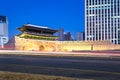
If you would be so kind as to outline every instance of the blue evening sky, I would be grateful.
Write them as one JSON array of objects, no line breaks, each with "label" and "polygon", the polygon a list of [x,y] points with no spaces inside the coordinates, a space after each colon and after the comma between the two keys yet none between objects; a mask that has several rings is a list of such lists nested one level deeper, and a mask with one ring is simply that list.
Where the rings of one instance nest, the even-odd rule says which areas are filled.
[{"label": "blue evening sky", "polygon": [[27,24],[28,22],[32,24],[43,26],[47,26],[51,28],[56,29],[62,28],[66,31],[64,32],[70,32],[75,36],[76,33],[79,32],[83,32],[84,30],[84,0],[0,0],[0,15],[4,15],[8,17],[9,25],[9,36],[11,37],[15,35],[20,33],[20,31],[16,30],[16,28],[22,26],[23,24]]}]

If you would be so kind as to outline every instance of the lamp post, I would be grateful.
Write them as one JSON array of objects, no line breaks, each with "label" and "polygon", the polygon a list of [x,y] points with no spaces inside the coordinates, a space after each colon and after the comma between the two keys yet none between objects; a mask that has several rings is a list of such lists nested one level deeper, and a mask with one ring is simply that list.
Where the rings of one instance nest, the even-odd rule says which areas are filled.
[{"label": "lamp post", "polygon": [[93,51],[93,44],[91,44],[91,51]]}]

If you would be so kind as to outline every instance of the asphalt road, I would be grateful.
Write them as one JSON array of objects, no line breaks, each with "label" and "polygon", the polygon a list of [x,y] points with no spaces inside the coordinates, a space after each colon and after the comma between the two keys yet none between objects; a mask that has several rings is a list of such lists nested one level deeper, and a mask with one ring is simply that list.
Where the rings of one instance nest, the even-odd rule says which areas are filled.
[{"label": "asphalt road", "polygon": [[[14,55],[10,56],[4,55],[2,56],[1,54],[0,59],[0,69],[1,71],[5,71],[22,72],[28,73],[43,74],[57,75],[61,76],[76,77],[81,77],[79,72],[83,70],[87,75],[83,74],[82,73],[82,77],[87,77],[94,76],[94,75],[95,74],[99,74],[95,76],[101,76],[105,77],[107,75],[108,77],[108,75],[116,78],[116,77],[120,79],[120,58],[100,58],[84,57],[59,57],[39,56],[16,56]],[[63,72],[64,69],[64,74]],[[71,73],[73,74],[68,74]],[[94,73],[91,75],[90,74]],[[89,73],[89,76],[88,74]],[[75,74],[77,75],[74,75]]]}]

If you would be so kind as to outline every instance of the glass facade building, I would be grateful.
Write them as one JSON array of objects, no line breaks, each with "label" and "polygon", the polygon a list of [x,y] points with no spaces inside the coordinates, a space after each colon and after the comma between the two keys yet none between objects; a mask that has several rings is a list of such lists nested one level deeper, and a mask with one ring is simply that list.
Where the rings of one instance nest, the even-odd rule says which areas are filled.
[{"label": "glass facade building", "polygon": [[85,0],[85,39],[89,41],[110,40],[110,42],[114,43],[115,44],[120,44],[120,0]]}]

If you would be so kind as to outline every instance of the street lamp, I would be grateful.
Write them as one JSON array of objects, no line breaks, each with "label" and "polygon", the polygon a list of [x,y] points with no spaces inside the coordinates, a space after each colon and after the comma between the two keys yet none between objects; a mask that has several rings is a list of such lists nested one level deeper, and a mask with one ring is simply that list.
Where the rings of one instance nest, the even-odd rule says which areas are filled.
[{"label": "street lamp", "polygon": [[91,51],[93,51],[93,44],[91,44]]}]

